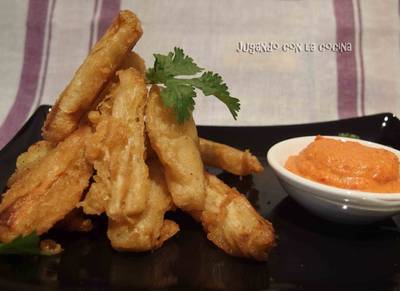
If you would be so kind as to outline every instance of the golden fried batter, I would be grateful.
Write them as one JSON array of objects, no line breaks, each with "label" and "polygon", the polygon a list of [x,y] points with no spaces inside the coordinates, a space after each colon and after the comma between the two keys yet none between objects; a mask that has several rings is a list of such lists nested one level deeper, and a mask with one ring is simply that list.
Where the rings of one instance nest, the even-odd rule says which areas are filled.
[{"label": "golden fried batter", "polygon": [[8,180],[7,185],[9,188],[16,181],[22,178],[26,173],[30,172],[32,168],[40,162],[53,148],[52,144],[49,142],[41,140],[30,146],[27,151],[18,156],[16,164],[16,170]]},{"label": "golden fried batter", "polygon": [[146,72],[146,68],[145,61],[136,53],[132,51],[127,54],[123,60],[123,61],[120,67],[120,70],[124,70],[129,68],[133,68],[140,72],[145,78]]},{"label": "golden fried batter", "polygon": [[168,108],[164,106],[159,94],[159,87],[153,86],[150,91],[146,112],[146,127],[151,145],[164,167],[168,187],[175,205],[183,210],[190,211],[202,210],[204,206],[205,192],[205,181],[203,171],[203,165],[200,154],[196,127],[192,118],[181,124],[177,124],[175,114]]},{"label": "golden fried batter", "polygon": [[[205,172],[203,163],[220,168],[237,175],[246,175],[263,171],[262,164],[248,151],[241,151],[226,145],[198,138],[197,131],[193,118],[179,124],[172,110],[164,106],[157,86],[152,86],[148,99],[145,77],[146,68],[144,61],[131,50],[142,34],[141,24],[135,14],[129,11],[121,11],[105,34],[93,48],[60,96],[47,117],[42,130],[43,141],[39,141],[18,157],[16,171],[8,181],[9,188],[3,196],[0,206],[0,241],[8,242],[21,235],[25,236],[35,231],[39,235],[47,231],[55,224],[71,230],[90,231],[93,225],[76,207],[80,204],[85,214],[107,214],[109,221],[107,234],[113,247],[118,250],[139,252],[157,249],[180,230],[175,222],[164,218],[166,212],[179,207],[201,222],[209,240],[230,255],[265,260],[270,249],[274,246],[275,238],[273,226],[256,211],[242,194],[226,185],[216,177]],[[55,252],[62,251],[61,246],[52,241],[43,241],[40,247]],[[93,173],[93,166],[96,171],[92,184],[83,201],[79,203]]]},{"label": "golden fried batter", "polygon": [[175,234],[179,229],[177,224],[168,220],[164,220],[164,214],[173,207],[172,201],[166,187],[160,164],[155,161],[150,161],[150,178],[145,160],[144,108],[147,95],[146,85],[142,74],[132,68],[117,73],[120,80],[99,106],[98,111],[90,114],[89,119],[96,123],[96,131],[89,143],[88,150],[88,158],[93,162],[97,172],[92,185],[82,205],[86,213],[99,214],[105,211],[109,218],[108,232],[107,233],[113,247],[118,250],[141,251],[153,250],[161,246],[163,242]]},{"label": "golden fried batter", "polygon": [[47,231],[58,221],[76,207],[84,190],[88,185],[89,179],[92,173],[92,167],[86,162],[85,155],[85,139],[91,134],[89,128],[81,128],[76,131],[52,150],[19,179],[14,182],[9,190],[4,194],[3,199],[0,205],[0,241],[8,242],[20,235],[26,236],[34,231],[39,235]]},{"label": "golden fried batter", "polygon": [[150,173],[150,178],[149,199],[147,208],[134,225],[127,222],[116,222],[109,219],[109,224],[108,235],[111,241],[113,248],[120,250],[138,252],[152,250],[159,248],[165,241],[174,235],[179,231],[179,226],[174,222],[170,220],[164,220],[164,216],[167,211],[173,208],[173,203],[167,188],[161,164],[155,158],[148,161]]},{"label": "golden fried batter", "polygon": [[200,151],[203,162],[207,165],[217,167],[222,169],[235,175],[243,176],[248,175],[254,173],[258,173],[264,170],[263,166],[261,164],[257,158],[251,154],[249,150],[243,151],[237,149],[230,146],[212,141],[206,139],[200,138]]},{"label": "golden fried batter", "polygon": [[[173,200],[176,206],[188,212],[196,219],[201,221],[209,239],[226,252],[235,256],[253,258],[257,260],[265,260],[268,252],[274,244],[275,238],[272,226],[269,222],[259,215],[243,195],[226,185],[215,177],[204,172],[199,150],[197,132],[192,118],[182,124],[178,124],[171,110],[162,105],[158,87],[152,86],[146,111],[146,126],[152,147],[164,166],[167,184]],[[204,202],[198,197],[205,198]]]},{"label": "golden fried batter", "polygon": [[261,261],[267,259],[268,252],[275,244],[275,236],[272,224],[259,215],[244,196],[236,190],[229,187],[216,177],[206,173],[207,183],[207,191],[205,207],[200,219],[207,234],[208,239],[229,254],[234,256],[252,258]]},{"label": "golden fried batter", "polygon": [[[112,79],[108,81],[108,82],[92,103],[88,110],[87,108],[88,114],[84,115],[81,119],[80,124],[84,124],[83,125],[92,123],[96,124],[99,122],[94,119],[99,117],[98,115],[98,111],[103,111],[108,110],[109,114],[112,106],[112,98],[110,98],[110,93],[119,81],[117,74],[115,74]],[[131,68],[135,69],[145,78],[146,71],[145,62],[137,53],[133,52],[129,52],[124,58],[118,70],[125,70]],[[103,106],[102,110],[98,109]],[[103,108],[108,106],[108,109]]]},{"label": "golden fried batter", "polygon": [[64,139],[77,128],[80,119],[88,109],[107,82],[111,79],[126,55],[133,47],[141,36],[142,32],[140,23],[136,15],[129,11],[125,10],[120,12],[104,35],[92,49],[90,53],[78,70],[71,81],[58,98],[56,103],[51,111],[48,115],[43,128],[43,136],[45,140],[56,143]]},{"label": "golden fried batter", "polygon": [[145,82],[141,74],[132,68],[117,73],[120,80],[119,84],[111,91],[110,98],[106,100],[106,105],[101,111],[95,133],[88,145],[88,158],[92,161],[97,172],[94,177],[95,183],[93,183],[83,203],[84,211],[89,214],[99,214],[105,210],[110,219],[118,221],[128,218],[134,219],[144,211],[147,206],[148,192],[148,169],[145,162],[144,110],[147,92]]}]

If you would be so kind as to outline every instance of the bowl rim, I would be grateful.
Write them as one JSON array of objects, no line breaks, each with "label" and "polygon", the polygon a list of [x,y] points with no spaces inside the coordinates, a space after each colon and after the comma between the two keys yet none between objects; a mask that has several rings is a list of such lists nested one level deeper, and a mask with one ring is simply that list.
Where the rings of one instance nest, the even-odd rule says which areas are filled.
[{"label": "bowl rim", "polygon": [[[372,192],[348,189],[332,186],[313,181],[298,175],[288,170],[276,160],[275,153],[278,148],[290,142],[305,140],[310,140],[310,142],[315,139],[316,135],[312,135],[308,136],[304,136],[291,138],[283,140],[273,145],[267,152],[267,161],[274,171],[285,177],[285,178],[303,186],[316,190],[325,192],[331,195],[333,194],[342,198],[357,198],[363,200],[370,200],[371,202],[384,203],[393,206],[393,203],[400,203],[400,192],[390,193],[376,192]],[[321,135],[322,137],[338,139],[344,141],[355,141],[368,146],[385,149],[390,151],[397,155],[400,160],[400,151],[390,147],[377,143],[360,139],[357,139],[337,136]],[[300,147],[298,152],[304,148],[305,147]],[[285,162],[289,156],[288,153]]]}]

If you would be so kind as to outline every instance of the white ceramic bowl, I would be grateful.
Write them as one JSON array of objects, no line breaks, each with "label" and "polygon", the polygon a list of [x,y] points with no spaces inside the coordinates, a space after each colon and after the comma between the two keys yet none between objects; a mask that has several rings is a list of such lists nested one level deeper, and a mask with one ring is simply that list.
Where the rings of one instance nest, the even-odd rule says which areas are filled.
[{"label": "white ceramic bowl", "polygon": [[[368,223],[384,219],[400,213],[400,193],[377,193],[343,189],[315,182],[295,174],[286,169],[284,165],[289,156],[297,154],[315,139],[315,136],[306,136],[285,140],[276,144],[270,148],[267,154],[268,162],[276,174],[283,187],[293,199],[310,211],[319,216],[332,221],[347,223]],[[366,141],[334,136],[324,136],[327,137],[347,141],[352,140],[367,146],[385,149],[394,153],[400,158],[400,152],[392,148],[378,144]]]}]

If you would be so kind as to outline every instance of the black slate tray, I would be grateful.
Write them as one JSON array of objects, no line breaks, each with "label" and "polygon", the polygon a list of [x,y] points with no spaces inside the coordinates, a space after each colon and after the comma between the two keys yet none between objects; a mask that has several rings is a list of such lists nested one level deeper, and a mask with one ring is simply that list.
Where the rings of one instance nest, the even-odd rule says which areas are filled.
[{"label": "black slate tray", "polygon": [[[243,148],[248,148],[260,158],[266,168],[262,174],[239,178],[215,169],[209,169],[230,185],[236,187],[245,194],[260,213],[273,222],[278,237],[277,246],[271,253],[268,262],[262,263],[230,257],[212,245],[206,238],[200,226],[188,216],[180,212],[172,214],[173,219],[178,221],[182,229],[178,235],[169,241],[159,250],[144,254],[120,253],[112,250],[105,235],[106,221],[104,217],[97,219],[94,231],[89,234],[70,233],[53,231],[45,235],[62,243],[65,249],[61,255],[50,257],[28,257],[0,256],[0,290],[187,290],[324,290],[400,290],[400,233],[393,222],[389,220],[366,226],[350,226],[331,223],[313,216],[289,198],[281,187],[265,159],[266,152],[274,143],[290,137],[319,134],[326,135],[336,135],[340,133],[354,133],[365,139],[400,148],[400,121],[389,113],[375,115],[338,121],[300,125],[255,127],[217,127],[199,126],[200,136]],[[16,157],[40,137],[40,129],[50,106],[41,106],[8,145],[0,151],[0,187],[4,189],[6,181],[14,169]]]}]

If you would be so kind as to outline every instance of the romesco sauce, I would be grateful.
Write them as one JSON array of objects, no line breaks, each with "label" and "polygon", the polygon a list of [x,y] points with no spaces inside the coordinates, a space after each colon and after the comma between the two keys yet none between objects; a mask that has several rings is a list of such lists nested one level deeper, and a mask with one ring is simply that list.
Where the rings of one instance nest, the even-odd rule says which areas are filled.
[{"label": "romesco sauce", "polygon": [[349,141],[344,141],[317,136],[314,141],[310,144],[297,155],[289,157],[284,166],[290,171],[305,178],[321,183],[341,188],[373,192],[391,193],[400,192],[399,161],[397,156],[393,153],[384,149],[379,149],[365,146],[357,142]]}]

